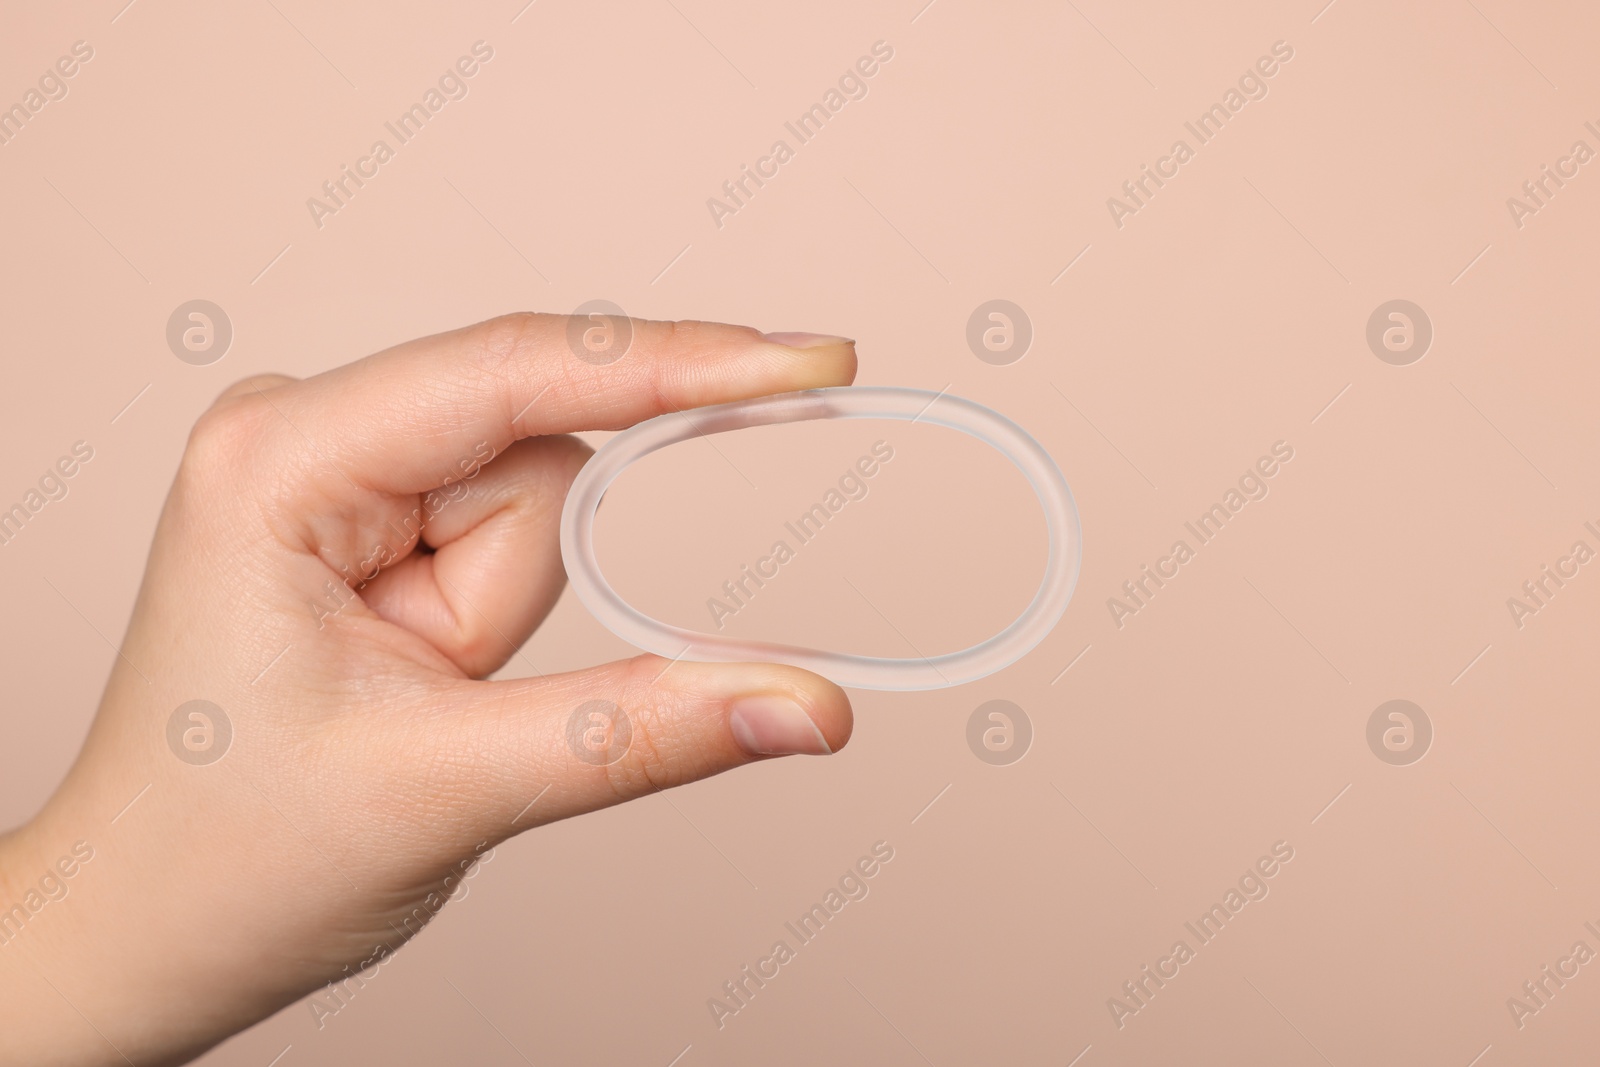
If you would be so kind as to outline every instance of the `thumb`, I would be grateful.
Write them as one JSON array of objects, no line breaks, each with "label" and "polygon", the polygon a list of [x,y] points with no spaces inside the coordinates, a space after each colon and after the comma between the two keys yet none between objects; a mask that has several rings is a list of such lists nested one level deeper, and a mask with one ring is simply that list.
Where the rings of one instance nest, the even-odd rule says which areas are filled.
[{"label": "thumb", "polygon": [[828,755],[841,749],[853,730],[850,702],[841,687],[815,674],[785,665],[696,663],[645,655],[581,671],[528,679],[458,683],[449,697],[456,710],[430,719],[452,735],[441,740],[449,758],[430,760],[434,768],[455,768],[468,778],[443,795],[472,798],[477,840],[498,840],[529,828],[714,775],[746,763],[781,755]]}]

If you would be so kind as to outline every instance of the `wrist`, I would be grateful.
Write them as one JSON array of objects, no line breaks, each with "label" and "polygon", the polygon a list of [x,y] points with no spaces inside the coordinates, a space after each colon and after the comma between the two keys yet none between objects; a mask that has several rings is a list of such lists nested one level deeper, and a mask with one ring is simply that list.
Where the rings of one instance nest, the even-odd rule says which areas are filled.
[{"label": "wrist", "polygon": [[78,853],[90,856],[86,862],[74,855],[70,842],[56,855],[36,819],[0,837],[0,998],[7,1006],[6,1040],[0,1048],[0,1065],[93,1065],[124,1062],[120,1053],[97,1031],[79,1006],[93,986],[92,961],[76,947],[73,889],[94,863],[89,849],[80,848]]}]

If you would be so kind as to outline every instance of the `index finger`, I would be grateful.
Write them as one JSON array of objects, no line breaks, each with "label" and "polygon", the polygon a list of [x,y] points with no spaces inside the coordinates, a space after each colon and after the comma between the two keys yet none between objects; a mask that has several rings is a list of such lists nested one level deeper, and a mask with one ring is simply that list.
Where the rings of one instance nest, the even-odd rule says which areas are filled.
[{"label": "index finger", "polygon": [[[518,439],[538,435],[624,428],[658,414],[786,391],[850,384],[857,368],[853,340],[813,334],[763,334],[750,327],[695,321],[655,321],[617,317],[603,320],[518,312],[452,331],[410,341],[317,376],[272,390],[271,403],[317,453],[361,487],[389,493],[422,493],[459,474],[455,465],[488,445],[496,455]],[[597,353],[584,345],[588,331],[609,331]]]}]

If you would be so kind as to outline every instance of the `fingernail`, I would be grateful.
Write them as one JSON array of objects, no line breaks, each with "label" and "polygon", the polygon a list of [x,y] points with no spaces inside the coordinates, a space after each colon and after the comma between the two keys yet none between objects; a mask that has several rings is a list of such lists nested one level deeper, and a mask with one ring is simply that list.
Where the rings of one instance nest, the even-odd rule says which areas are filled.
[{"label": "fingernail", "polygon": [[766,341],[792,348],[803,349],[844,345],[854,343],[852,339],[836,336],[802,332],[773,332],[762,334]]},{"label": "fingernail", "polygon": [[776,695],[759,695],[739,699],[732,706],[729,723],[737,743],[750,755],[831,754],[832,750],[810,716],[794,700]]}]

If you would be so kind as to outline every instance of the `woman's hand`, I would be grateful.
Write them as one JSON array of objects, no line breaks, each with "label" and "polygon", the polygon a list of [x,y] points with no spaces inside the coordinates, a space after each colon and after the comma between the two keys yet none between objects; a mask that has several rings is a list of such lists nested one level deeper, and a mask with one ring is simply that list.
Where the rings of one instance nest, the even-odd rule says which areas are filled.
[{"label": "woman's hand", "polygon": [[179,1063],[313,990],[391,953],[438,911],[476,857],[509,835],[778,754],[835,752],[851,735],[851,710],[842,690],[820,677],[784,665],[675,663],[648,655],[567,674],[493,682],[481,680],[503,665],[551,610],[565,582],[557,535],[564,493],[591,451],[570,432],[621,428],[665,412],[796,389],[849,384],[856,368],[852,342],[706,323],[634,321],[627,354],[605,365],[578,357],[568,338],[588,324],[522,313],[408,343],[302,382],[269,375],[233,385],[196,424],[159,523],[130,627],[80,758],[41,814],[0,843],[0,977],[6,1004],[0,1062],[25,1064]]}]

